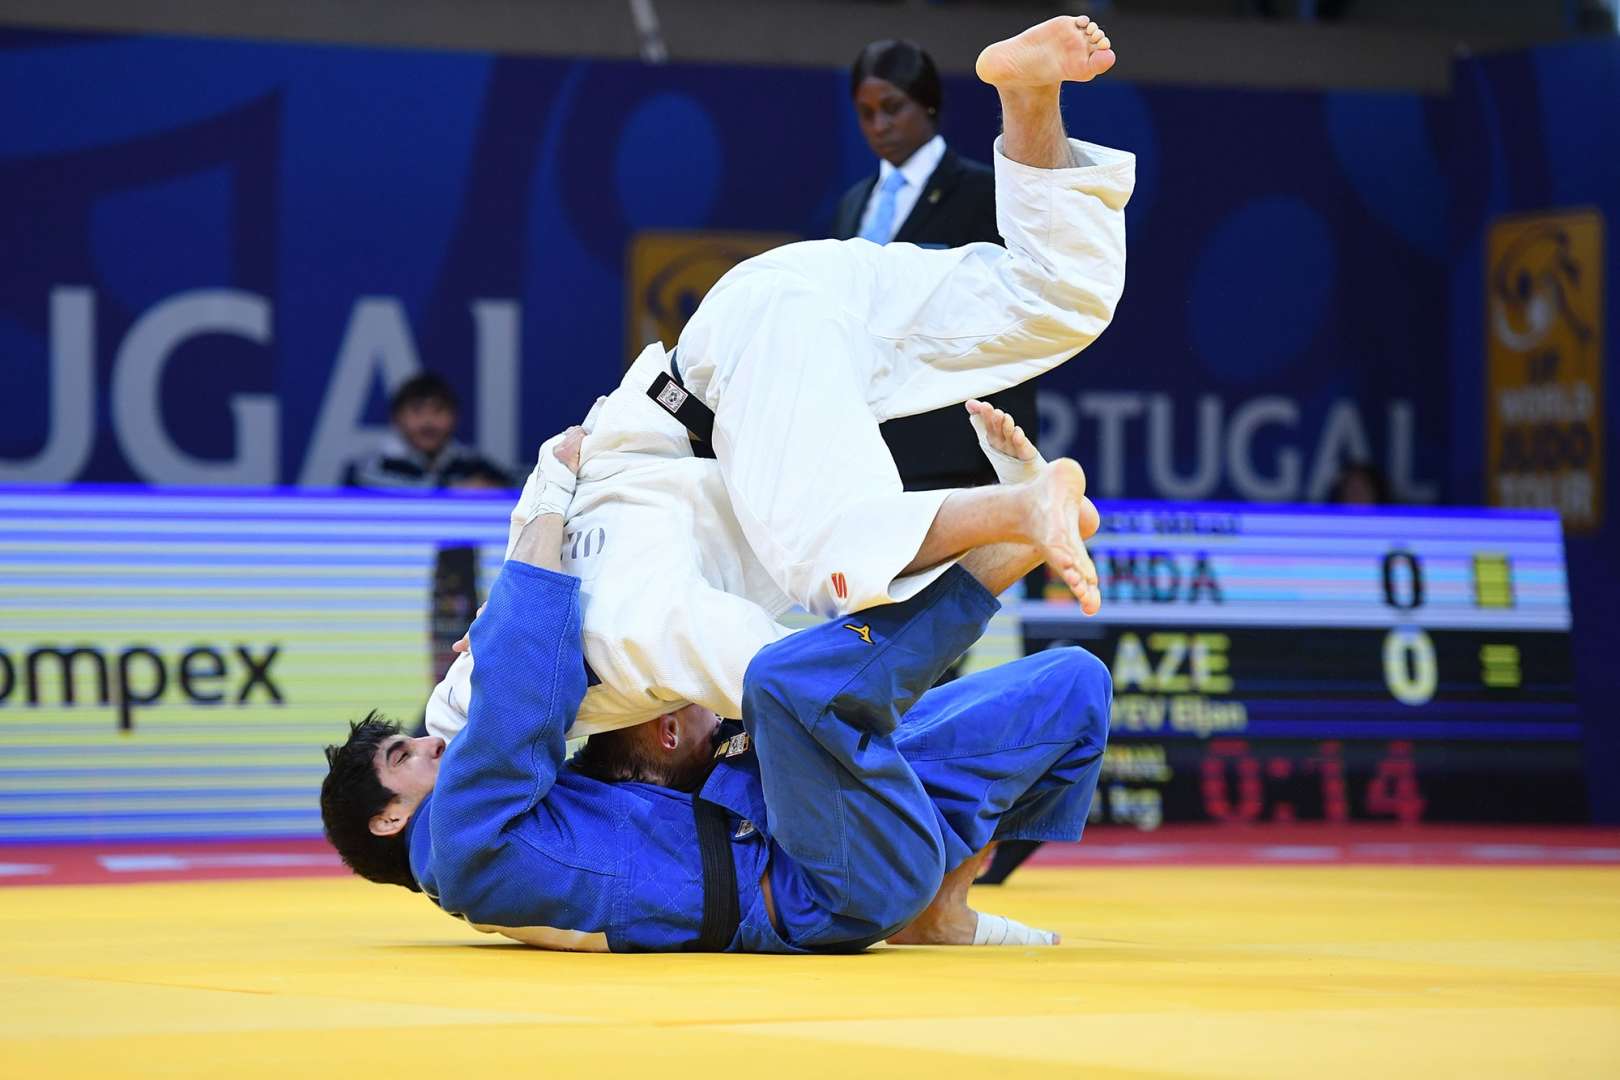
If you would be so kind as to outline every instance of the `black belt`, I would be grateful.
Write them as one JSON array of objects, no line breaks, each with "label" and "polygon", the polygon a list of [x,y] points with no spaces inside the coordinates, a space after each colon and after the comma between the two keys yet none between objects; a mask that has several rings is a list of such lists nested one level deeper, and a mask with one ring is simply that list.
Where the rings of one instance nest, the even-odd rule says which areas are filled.
[{"label": "black belt", "polygon": [[670,372],[658,374],[647,391],[648,396],[686,428],[691,438],[694,455],[699,457],[714,458],[713,441],[714,414],[703,401],[688,391],[682,382],[676,360],[676,351],[670,353]]},{"label": "black belt", "polygon": [[701,855],[704,892],[703,920],[698,937],[684,946],[684,951],[719,952],[725,950],[735,936],[740,924],[740,908],[735,866],[731,852],[731,821],[727,811],[719,805],[693,796],[693,808],[697,839]]}]

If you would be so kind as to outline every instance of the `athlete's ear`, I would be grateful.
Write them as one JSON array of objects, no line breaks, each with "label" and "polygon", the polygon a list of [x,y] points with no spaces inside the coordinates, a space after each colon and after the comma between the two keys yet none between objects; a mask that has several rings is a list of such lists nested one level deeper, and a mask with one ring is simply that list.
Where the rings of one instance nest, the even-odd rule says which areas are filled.
[{"label": "athlete's ear", "polygon": [[666,713],[656,719],[656,732],[660,748],[666,751],[673,751],[679,748],[680,742],[680,725],[675,713]]},{"label": "athlete's ear", "polygon": [[404,827],[409,818],[409,814],[403,812],[399,807],[397,798],[389,804],[385,809],[370,819],[369,828],[372,834],[381,837],[397,835]]}]

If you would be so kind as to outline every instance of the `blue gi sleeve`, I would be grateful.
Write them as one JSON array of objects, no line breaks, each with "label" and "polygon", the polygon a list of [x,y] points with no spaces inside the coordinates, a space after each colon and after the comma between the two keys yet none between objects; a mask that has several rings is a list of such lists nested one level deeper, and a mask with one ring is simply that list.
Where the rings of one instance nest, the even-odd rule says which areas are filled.
[{"label": "blue gi sleeve", "polygon": [[582,652],[579,579],[509,560],[491,589],[486,608],[471,629],[471,647],[476,658],[468,723],[445,753],[429,808],[436,864],[474,872],[484,859],[494,857],[497,839],[512,820],[534,808],[552,788],[565,755],[566,737],[587,688]]}]

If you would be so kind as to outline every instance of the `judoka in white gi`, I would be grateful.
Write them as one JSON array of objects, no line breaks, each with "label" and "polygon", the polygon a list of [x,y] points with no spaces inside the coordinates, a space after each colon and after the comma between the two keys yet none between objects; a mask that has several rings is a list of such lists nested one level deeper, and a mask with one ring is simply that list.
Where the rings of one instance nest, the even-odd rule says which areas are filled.
[{"label": "judoka in white gi", "polygon": [[[465,745],[370,732],[377,740],[330,750],[335,769],[322,793],[327,830],[391,847],[367,854],[368,877],[424,890],[446,909],[505,932],[543,931],[577,947],[793,951],[861,948],[875,940],[978,941],[986,928],[977,918],[951,933],[921,925],[949,870],[965,891],[964,865],[990,838],[1075,839],[1084,822],[1107,734],[1107,669],[1079,649],[1047,653],[922,694],[984,625],[998,592],[1041,561],[1054,565],[1088,611],[1097,608],[1096,579],[1080,539],[1096,522],[1077,464],[1055,461],[1024,484],[915,499],[862,472],[857,459],[830,454],[852,473],[797,485],[801,493],[830,500],[818,507],[784,505],[745,461],[746,443],[726,434],[755,423],[728,413],[726,385],[747,386],[750,361],[702,348],[714,411],[718,471],[739,511],[734,521],[757,557],[736,569],[742,581],[761,571],[783,593],[823,613],[870,607],[859,620],[837,619],[743,660],[748,677],[737,710],[756,738],[757,758],[712,774],[690,807],[697,811],[698,845],[667,789],[597,784],[561,766],[562,733],[586,696],[579,656],[566,661],[580,618],[566,578],[547,577],[532,529],[547,500],[521,501],[518,541],[528,552],[509,561],[471,638],[483,655]],[[979,72],[1001,92],[1007,123],[997,163],[1011,175],[1129,173],[1130,161],[1074,166],[1085,147],[1063,139],[1056,103],[1060,81],[1096,76],[1114,62],[1107,39],[1084,19],[1059,18],[985,51]],[[1019,341],[1005,367],[1083,346],[1104,323],[1082,313],[1069,330],[1040,297],[1064,292],[1020,265],[977,275],[982,284],[1007,283],[1013,324],[975,338],[994,355]],[[598,483],[632,507],[668,467],[692,461],[690,446],[649,424],[641,433],[610,422],[619,393],[599,413]],[[850,422],[833,400],[816,405],[836,439],[870,433],[881,463],[889,461],[875,432],[876,399],[852,401],[865,422]],[[905,543],[848,544],[829,522],[863,528],[852,507],[912,533]],[[805,571],[822,544],[861,562],[847,570]],[[872,349],[850,366],[878,384],[898,366]],[[1024,200],[1057,204],[1087,185],[1072,176]],[[650,603],[672,604],[632,561]],[[1039,250],[1014,259],[1053,266],[1063,257]],[[935,363],[980,371],[934,346]],[[1031,698],[1015,707],[996,707],[1001,690]],[[918,315],[925,337],[938,338],[949,326],[937,325]],[[814,440],[803,432],[783,441],[808,453]],[[929,379],[920,369],[880,397]],[[597,556],[616,550],[610,534],[590,545]],[[446,762],[446,791],[434,790],[441,752]],[[819,301],[812,294],[796,306],[807,320]],[[761,408],[789,399],[758,391]],[[950,565],[970,548],[968,574]],[[932,289],[949,292],[948,274],[936,275]],[[639,645],[659,645],[663,626]]]},{"label": "judoka in white gi", "polygon": [[[672,351],[650,344],[590,418],[564,549],[564,571],[583,579],[585,655],[595,677],[571,733],[575,737],[641,723],[693,704],[728,718],[740,715],[743,673],[757,651],[790,632],[775,619],[796,603],[827,617],[909,598],[938,577],[956,556],[1003,533],[1010,517],[1030,518],[1026,532],[1091,613],[1099,603],[1095,574],[1075,529],[1091,506],[1069,496],[1078,471],[1019,488],[904,493],[878,423],[995,392],[1045,371],[1088,346],[1106,328],[1124,287],[1124,208],[1134,185],[1134,155],[1063,137],[1057,83],[1022,91],[1001,82],[1006,134],[995,145],[998,224],[1007,248],[982,243],[947,251],[855,240],[796,243],[747,261],[726,275],[707,296]],[[677,370],[685,391],[713,411],[713,461],[696,455],[689,430],[648,395],[655,382]],[[473,663],[462,656],[434,692],[426,713],[430,732],[449,739],[464,722]]]}]

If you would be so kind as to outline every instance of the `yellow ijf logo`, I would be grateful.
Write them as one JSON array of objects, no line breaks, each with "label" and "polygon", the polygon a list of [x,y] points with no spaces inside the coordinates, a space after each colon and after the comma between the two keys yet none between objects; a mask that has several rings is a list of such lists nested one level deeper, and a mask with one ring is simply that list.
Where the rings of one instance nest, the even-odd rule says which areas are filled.
[{"label": "yellow ijf logo", "polygon": [[633,235],[628,252],[627,308],[627,363],[651,340],[674,344],[699,303],[716,282],[739,262],[799,238],[788,233],[646,230]]},{"label": "yellow ijf logo", "polygon": [[870,627],[869,625],[844,624],[844,628],[850,630],[860,637],[862,641],[869,645],[873,644]]},{"label": "yellow ijf logo", "polygon": [[1590,531],[1602,525],[1604,480],[1603,220],[1595,210],[1573,209],[1504,218],[1492,224],[1487,238],[1486,471],[1489,498],[1496,506],[1557,508],[1571,532]]}]

